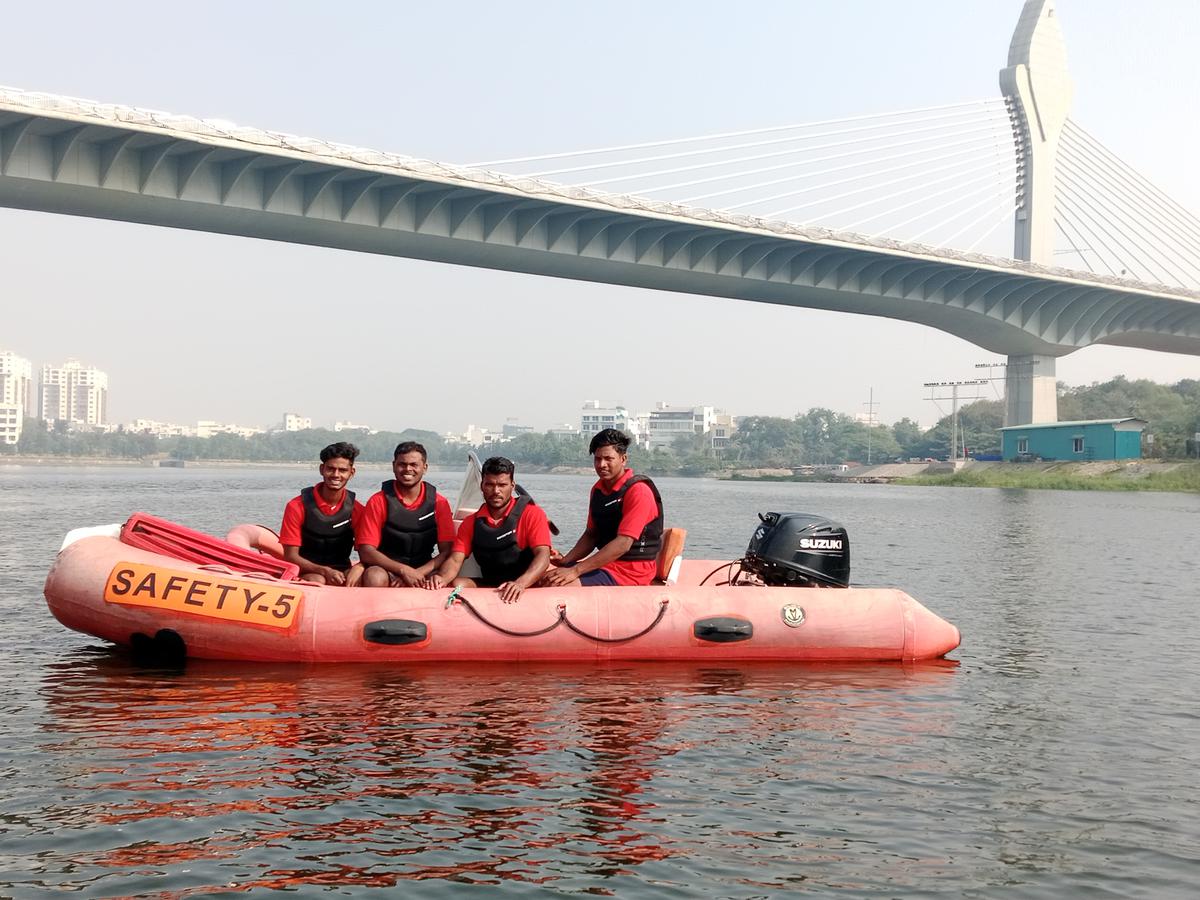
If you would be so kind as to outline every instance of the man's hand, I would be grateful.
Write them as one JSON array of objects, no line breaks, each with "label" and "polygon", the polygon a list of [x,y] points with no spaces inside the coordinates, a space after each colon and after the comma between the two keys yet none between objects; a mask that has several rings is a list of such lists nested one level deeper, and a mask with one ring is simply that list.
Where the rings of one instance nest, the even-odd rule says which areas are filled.
[{"label": "man's hand", "polygon": [[499,586],[498,590],[501,600],[505,603],[515,603],[523,593],[524,587],[516,581],[510,581],[504,583]]},{"label": "man's hand", "polygon": [[578,580],[579,574],[574,567],[556,567],[548,570],[541,579],[541,583],[546,586],[566,586]]},{"label": "man's hand", "polygon": [[345,587],[357,587],[360,583],[366,568],[360,563],[355,563],[345,574]]},{"label": "man's hand", "polygon": [[422,585],[426,590],[438,590],[445,586],[445,582],[439,573],[435,571],[425,578]]},{"label": "man's hand", "polygon": [[423,579],[416,570],[411,567],[401,564],[400,568],[400,572],[396,573],[396,577],[402,586],[411,588],[418,587],[422,587]]},{"label": "man's hand", "polygon": [[322,567],[321,572],[325,579],[327,584],[335,586],[344,586],[346,582],[346,574],[343,572],[331,567]]}]

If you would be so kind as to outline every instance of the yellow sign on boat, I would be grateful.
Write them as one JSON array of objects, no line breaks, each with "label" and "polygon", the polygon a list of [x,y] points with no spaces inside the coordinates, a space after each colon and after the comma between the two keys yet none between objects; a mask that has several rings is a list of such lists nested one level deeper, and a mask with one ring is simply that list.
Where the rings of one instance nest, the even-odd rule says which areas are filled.
[{"label": "yellow sign on boat", "polygon": [[104,600],[110,603],[151,608],[288,631],[295,619],[303,599],[303,592],[293,587],[244,581],[230,576],[174,570],[130,562],[119,562],[112,569],[105,585]]}]

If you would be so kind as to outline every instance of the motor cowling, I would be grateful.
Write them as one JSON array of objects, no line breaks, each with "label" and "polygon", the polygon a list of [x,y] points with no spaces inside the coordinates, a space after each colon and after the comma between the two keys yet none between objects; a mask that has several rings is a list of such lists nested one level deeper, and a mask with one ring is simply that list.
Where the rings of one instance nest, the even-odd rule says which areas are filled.
[{"label": "motor cowling", "polygon": [[754,573],[766,584],[774,586],[815,586],[848,587],[850,575],[850,556],[848,535],[844,527],[823,517],[811,514],[770,512],[758,515],[761,521],[749,542],[742,564],[743,570]]}]

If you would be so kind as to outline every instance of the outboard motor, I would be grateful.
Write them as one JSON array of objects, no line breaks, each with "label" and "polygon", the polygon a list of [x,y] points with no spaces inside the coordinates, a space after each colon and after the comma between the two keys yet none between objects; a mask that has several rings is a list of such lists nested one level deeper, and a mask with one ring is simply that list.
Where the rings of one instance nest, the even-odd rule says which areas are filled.
[{"label": "outboard motor", "polygon": [[849,542],[846,528],[825,518],[811,514],[771,512],[759,515],[761,522],[750,541],[742,562],[742,569],[758,576],[768,586],[819,586],[848,587],[850,574]]}]

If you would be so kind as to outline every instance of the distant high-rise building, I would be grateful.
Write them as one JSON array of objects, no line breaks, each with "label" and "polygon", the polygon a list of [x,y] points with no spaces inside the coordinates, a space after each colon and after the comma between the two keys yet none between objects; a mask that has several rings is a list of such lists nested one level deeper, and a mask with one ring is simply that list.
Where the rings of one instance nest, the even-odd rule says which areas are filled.
[{"label": "distant high-rise building", "polygon": [[285,431],[290,432],[294,432],[313,428],[311,418],[292,413],[285,413],[283,422]]},{"label": "distant high-rise building", "polygon": [[77,360],[71,359],[61,366],[42,366],[39,405],[41,418],[48,421],[61,420],[72,423],[94,426],[107,425],[107,409],[108,379],[107,374],[91,366],[85,366]]},{"label": "distant high-rise building", "polygon": [[9,351],[0,352],[0,403],[7,405],[18,405],[31,412],[33,399],[32,390],[33,379],[32,374],[32,365],[30,361]]},{"label": "distant high-rise building", "polygon": [[0,443],[15,444],[20,440],[23,417],[32,414],[32,365],[30,361],[9,351],[2,351],[0,355]]}]

